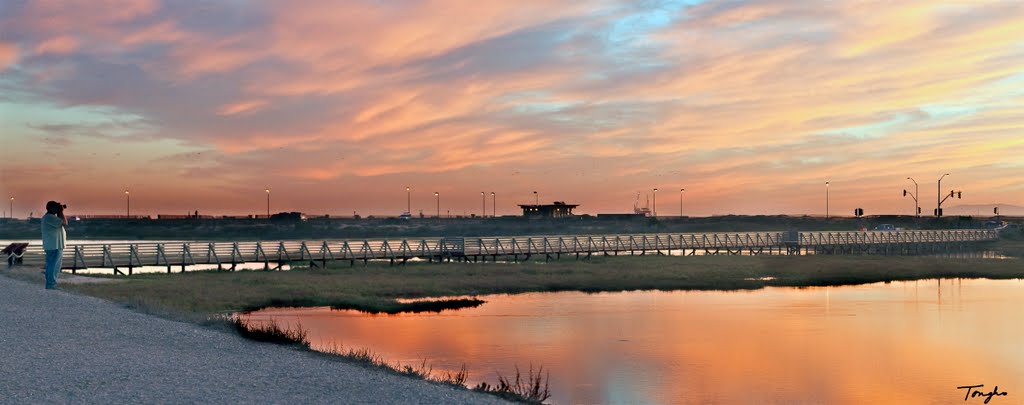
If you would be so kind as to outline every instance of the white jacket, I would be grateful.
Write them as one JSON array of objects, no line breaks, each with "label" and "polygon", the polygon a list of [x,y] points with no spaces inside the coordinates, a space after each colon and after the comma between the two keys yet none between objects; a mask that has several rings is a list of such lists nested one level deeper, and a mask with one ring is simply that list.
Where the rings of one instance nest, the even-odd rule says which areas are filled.
[{"label": "white jacket", "polygon": [[54,214],[46,213],[41,219],[42,241],[43,249],[48,250],[65,249],[66,233],[62,218]]}]

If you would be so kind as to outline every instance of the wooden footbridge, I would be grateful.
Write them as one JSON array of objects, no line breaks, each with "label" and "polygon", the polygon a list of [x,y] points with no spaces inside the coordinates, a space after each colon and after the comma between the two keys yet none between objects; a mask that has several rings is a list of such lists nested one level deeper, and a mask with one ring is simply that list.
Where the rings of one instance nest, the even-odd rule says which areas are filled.
[{"label": "wooden footbridge", "polygon": [[[220,270],[234,270],[244,263],[259,263],[267,270],[281,269],[286,263],[323,267],[333,261],[347,261],[351,265],[373,261],[386,261],[392,264],[401,264],[413,259],[433,261],[517,261],[540,257],[550,261],[568,255],[584,259],[596,255],[762,255],[859,254],[909,255],[963,251],[974,243],[997,240],[999,231],[980,229],[961,230],[765,232],[699,233],[490,237],[462,237],[305,241],[219,242],[202,241],[113,243],[85,242],[68,246],[64,251],[63,268],[73,272],[89,268],[112,269],[113,273],[131,275],[136,268],[158,266],[169,272],[195,265],[211,265]],[[44,253],[38,244],[31,244],[18,260],[26,265],[43,267]]]}]

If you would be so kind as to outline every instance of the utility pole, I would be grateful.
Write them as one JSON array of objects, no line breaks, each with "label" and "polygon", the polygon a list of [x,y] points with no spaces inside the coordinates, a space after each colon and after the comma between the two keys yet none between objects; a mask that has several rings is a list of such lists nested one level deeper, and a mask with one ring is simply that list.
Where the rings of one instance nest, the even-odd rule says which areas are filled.
[{"label": "utility pole", "polygon": [[683,193],[685,192],[685,188],[681,188],[680,191],[679,215],[681,219],[683,215]]},{"label": "utility pole", "polygon": [[653,215],[656,219],[657,215],[657,206],[656,197],[658,189],[659,188],[654,188],[653,191]]}]

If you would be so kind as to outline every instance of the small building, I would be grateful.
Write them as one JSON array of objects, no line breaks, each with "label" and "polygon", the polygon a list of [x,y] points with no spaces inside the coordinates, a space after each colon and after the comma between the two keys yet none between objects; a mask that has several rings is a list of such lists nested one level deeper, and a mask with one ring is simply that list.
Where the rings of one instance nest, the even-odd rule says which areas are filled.
[{"label": "small building", "polygon": [[556,201],[551,204],[519,204],[519,205],[523,211],[523,216],[530,218],[559,218],[573,216],[572,210],[579,206],[575,204],[567,204],[564,202]]}]

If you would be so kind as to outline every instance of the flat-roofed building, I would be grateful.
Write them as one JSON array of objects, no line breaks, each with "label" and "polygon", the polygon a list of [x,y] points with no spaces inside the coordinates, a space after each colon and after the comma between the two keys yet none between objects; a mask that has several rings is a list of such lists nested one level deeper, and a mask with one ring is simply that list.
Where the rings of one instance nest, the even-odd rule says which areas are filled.
[{"label": "flat-roofed building", "polygon": [[533,218],[557,218],[573,216],[572,210],[580,205],[574,204],[567,204],[564,202],[556,201],[551,204],[519,204],[519,205],[523,211],[523,216]]}]

